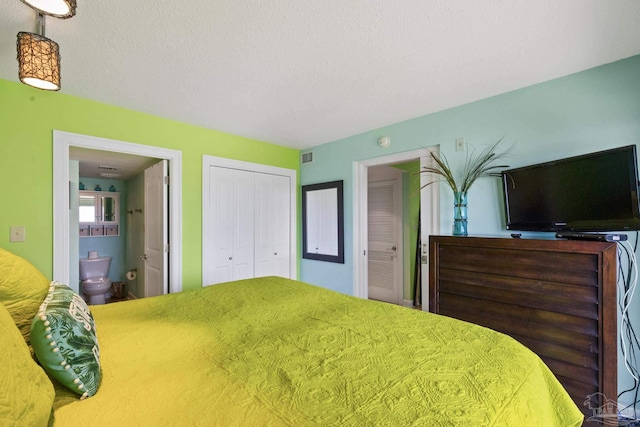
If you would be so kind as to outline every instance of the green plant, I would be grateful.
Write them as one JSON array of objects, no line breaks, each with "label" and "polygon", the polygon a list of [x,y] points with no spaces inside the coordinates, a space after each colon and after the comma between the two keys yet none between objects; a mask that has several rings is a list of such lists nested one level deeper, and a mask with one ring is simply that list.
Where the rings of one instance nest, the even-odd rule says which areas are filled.
[{"label": "green plant", "polygon": [[502,143],[504,138],[502,138],[491,146],[482,150],[475,157],[476,149],[472,150],[470,154],[467,150],[467,155],[460,180],[456,180],[446,156],[438,152],[430,152],[433,161],[433,165],[423,167],[422,173],[431,173],[439,177],[439,178],[421,187],[421,189],[435,182],[446,182],[454,193],[467,193],[471,186],[478,178],[487,177],[500,177],[500,170],[509,166],[495,163],[508,155],[511,148],[501,152],[497,152],[498,147]]}]

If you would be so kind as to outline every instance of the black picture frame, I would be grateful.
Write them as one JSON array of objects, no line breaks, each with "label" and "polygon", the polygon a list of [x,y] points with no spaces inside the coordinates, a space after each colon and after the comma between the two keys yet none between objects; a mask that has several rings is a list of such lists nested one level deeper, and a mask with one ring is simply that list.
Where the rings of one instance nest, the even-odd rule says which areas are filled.
[{"label": "black picture frame", "polygon": [[[343,188],[343,180],[306,185],[302,186],[302,240],[303,258],[313,260],[337,263],[344,263],[344,211]],[[335,214],[337,217],[337,255],[319,253],[315,252],[309,252],[307,247],[308,239],[308,229],[309,223],[307,203],[310,192],[328,189],[336,189],[337,207]]]}]

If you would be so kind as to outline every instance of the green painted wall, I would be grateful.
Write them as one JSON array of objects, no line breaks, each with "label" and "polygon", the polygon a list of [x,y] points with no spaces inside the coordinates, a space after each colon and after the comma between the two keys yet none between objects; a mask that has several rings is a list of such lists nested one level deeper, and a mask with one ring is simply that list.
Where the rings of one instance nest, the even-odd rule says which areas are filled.
[{"label": "green painted wall", "polygon": [[[48,277],[52,275],[52,249],[53,245],[52,216],[52,130],[58,130],[183,151],[183,289],[201,287],[202,158],[204,154],[299,170],[299,158],[296,150],[161,118],[60,93],[37,90],[18,83],[0,79],[0,192],[3,200],[0,204],[0,246],[28,259]],[[26,229],[26,243],[9,243],[9,234],[11,225],[24,225]]]}]

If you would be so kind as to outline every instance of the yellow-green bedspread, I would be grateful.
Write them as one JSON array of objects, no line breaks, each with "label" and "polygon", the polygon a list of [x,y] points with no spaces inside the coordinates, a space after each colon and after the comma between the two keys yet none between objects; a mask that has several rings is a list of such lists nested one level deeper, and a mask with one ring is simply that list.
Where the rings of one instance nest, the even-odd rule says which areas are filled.
[{"label": "yellow-green bedspread", "polygon": [[546,366],[536,355],[509,337],[481,327],[445,317],[382,303],[363,300],[287,279],[270,277],[222,284],[172,295],[92,307],[98,333],[103,379],[98,394],[83,401],[62,390],[57,390],[53,425],[130,426],[139,425],[156,426],[278,426],[579,426],[583,420],[580,412]]}]

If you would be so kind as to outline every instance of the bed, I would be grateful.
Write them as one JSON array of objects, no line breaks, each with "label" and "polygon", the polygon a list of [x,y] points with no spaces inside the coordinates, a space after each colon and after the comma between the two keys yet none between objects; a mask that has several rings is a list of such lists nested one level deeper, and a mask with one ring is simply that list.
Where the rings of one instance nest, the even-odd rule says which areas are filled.
[{"label": "bed", "polygon": [[0,371],[0,425],[77,425],[110,426],[124,425],[299,426],[580,426],[584,417],[540,358],[510,337],[470,323],[389,304],[359,299],[293,280],[270,277],[231,282],[170,295],[90,307],[99,344],[101,381],[94,395],[83,398],[49,378],[28,351],[38,337],[25,333],[25,322],[34,315],[33,326],[42,315],[42,305],[35,304],[52,288],[29,264],[0,249],[0,334],[6,342],[0,360],[6,368]]}]

